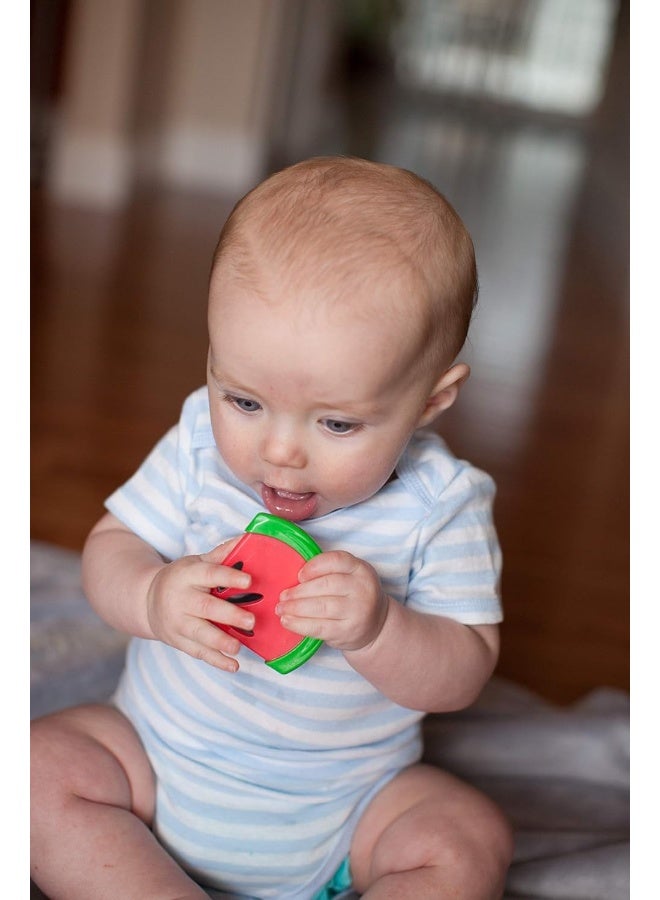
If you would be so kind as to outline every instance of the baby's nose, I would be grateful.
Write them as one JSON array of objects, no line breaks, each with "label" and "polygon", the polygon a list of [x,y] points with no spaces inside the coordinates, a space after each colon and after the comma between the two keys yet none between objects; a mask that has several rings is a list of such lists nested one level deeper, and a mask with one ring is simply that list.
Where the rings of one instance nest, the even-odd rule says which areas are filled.
[{"label": "baby's nose", "polygon": [[271,429],[265,437],[262,447],[262,457],[264,461],[275,467],[284,468],[302,468],[306,465],[307,457],[305,446],[301,436],[294,429]]}]

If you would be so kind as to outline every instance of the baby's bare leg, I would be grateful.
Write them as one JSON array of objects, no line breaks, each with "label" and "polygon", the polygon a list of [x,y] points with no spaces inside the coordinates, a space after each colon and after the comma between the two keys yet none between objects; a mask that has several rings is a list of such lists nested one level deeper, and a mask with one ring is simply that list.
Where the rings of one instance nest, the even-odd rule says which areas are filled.
[{"label": "baby's bare leg", "polygon": [[492,802],[473,788],[436,768],[420,765],[404,771],[385,787],[368,807],[357,828],[351,851],[351,866],[355,888],[364,894],[365,899],[413,897],[417,900],[459,897],[463,900],[495,900],[502,896],[506,874],[512,855],[512,840],[508,823]]},{"label": "baby's bare leg", "polygon": [[106,900],[150,900],[182,900],[207,896],[180,868],[155,839],[150,829],[155,803],[154,776],[138,736],[128,721],[115,709],[102,706],[83,706],[35,720],[32,727],[32,781],[31,786],[32,878],[51,900]]}]

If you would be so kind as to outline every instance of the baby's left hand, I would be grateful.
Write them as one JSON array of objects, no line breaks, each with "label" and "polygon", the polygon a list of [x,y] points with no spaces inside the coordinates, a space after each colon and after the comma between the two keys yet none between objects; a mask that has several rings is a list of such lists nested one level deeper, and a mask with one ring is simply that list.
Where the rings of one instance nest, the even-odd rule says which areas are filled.
[{"label": "baby's left hand", "polygon": [[295,633],[324,640],[328,645],[341,650],[358,650],[373,642],[379,634],[385,621],[389,601],[383,590],[377,573],[371,565],[345,551],[329,551],[314,557],[306,563],[299,574],[300,584],[282,592],[276,611],[280,616],[282,625]]}]

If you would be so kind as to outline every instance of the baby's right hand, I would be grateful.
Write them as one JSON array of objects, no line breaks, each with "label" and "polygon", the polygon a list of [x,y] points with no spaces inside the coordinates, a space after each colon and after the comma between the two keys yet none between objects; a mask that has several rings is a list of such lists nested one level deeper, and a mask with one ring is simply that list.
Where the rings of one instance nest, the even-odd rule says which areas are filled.
[{"label": "baby's right hand", "polygon": [[150,584],[147,595],[147,618],[155,638],[213,666],[231,672],[238,671],[238,662],[233,657],[239,652],[240,644],[236,639],[213,625],[212,621],[248,630],[254,626],[254,614],[227,601],[213,596],[209,591],[218,585],[244,590],[250,586],[251,578],[249,574],[221,564],[238,539],[219,545],[207,554],[183,557],[160,568]]}]

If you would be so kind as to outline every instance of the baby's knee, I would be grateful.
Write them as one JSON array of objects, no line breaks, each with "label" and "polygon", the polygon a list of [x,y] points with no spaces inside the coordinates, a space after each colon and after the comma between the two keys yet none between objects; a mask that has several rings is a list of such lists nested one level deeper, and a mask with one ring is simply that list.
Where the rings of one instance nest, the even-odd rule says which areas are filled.
[{"label": "baby's knee", "polygon": [[61,715],[53,714],[32,722],[30,738],[30,814],[31,854],[36,859],[40,859],[52,845],[52,839],[65,824],[67,806],[74,799],[80,786],[80,773],[81,755],[76,737],[67,726]]},{"label": "baby's knee", "polygon": [[490,841],[494,858],[499,865],[503,867],[505,874],[511,863],[514,851],[514,836],[513,829],[509,821],[501,810],[493,804],[491,804],[491,813],[492,819],[489,825]]},{"label": "baby's knee", "polygon": [[86,796],[94,778],[94,760],[99,754],[96,742],[71,717],[68,710],[47,716],[31,723],[31,793],[33,821],[55,815],[70,796]]},{"label": "baby's knee", "polygon": [[473,863],[481,867],[488,877],[488,881],[495,886],[500,886],[493,895],[500,897],[503,890],[505,878],[512,859],[514,847],[513,831],[510,824],[500,809],[484,797],[479,816],[464,833],[465,842],[463,851],[467,845]]},{"label": "baby's knee", "polygon": [[35,720],[31,725],[31,789],[32,815],[38,820],[58,814],[74,798],[109,804],[135,810],[145,821],[151,817],[153,802],[153,778],[149,764],[135,732],[116,710],[99,706],[88,706],[63,711]]},{"label": "baby's knee", "polygon": [[63,722],[61,714],[54,714],[32,721],[30,728],[31,796],[35,812],[44,809],[45,805],[50,804],[56,795],[67,791],[69,778],[68,774],[74,775],[78,756],[75,737]]},{"label": "baby's knee", "polygon": [[452,871],[457,883],[464,886],[465,896],[489,898],[495,900],[503,895],[506,877],[513,855],[513,834],[510,824],[501,811],[487,797],[482,797],[465,818],[456,820],[452,829],[442,828],[442,838],[435,841],[435,861],[441,871]]},{"label": "baby's knee", "polygon": [[395,871],[424,871],[432,884],[435,877],[441,896],[451,884],[465,897],[493,900],[502,896],[507,873],[513,854],[513,835],[509,823],[497,806],[484,795],[467,786],[457,785],[456,791],[437,793],[431,791],[385,829],[374,849],[374,872],[383,873]]}]

